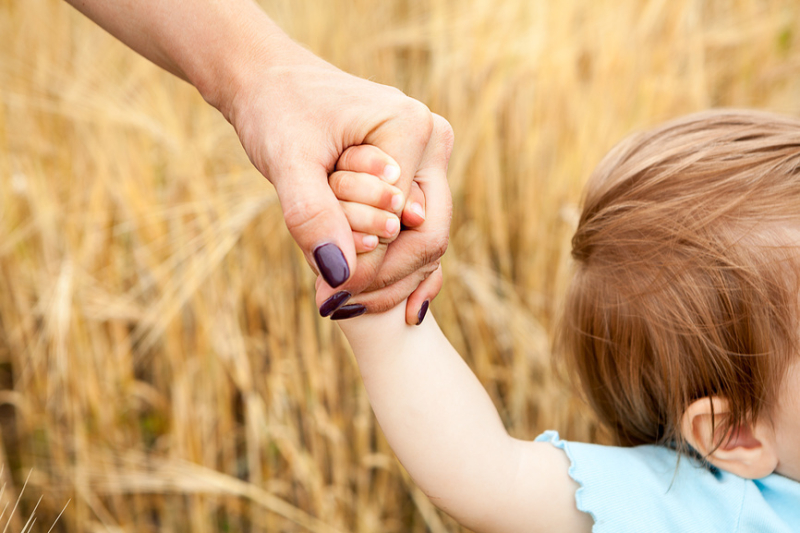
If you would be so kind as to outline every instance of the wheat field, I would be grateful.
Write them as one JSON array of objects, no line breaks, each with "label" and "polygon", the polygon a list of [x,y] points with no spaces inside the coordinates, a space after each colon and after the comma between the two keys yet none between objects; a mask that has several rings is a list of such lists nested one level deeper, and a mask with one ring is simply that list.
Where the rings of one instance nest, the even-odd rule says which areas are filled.
[{"label": "wheat field", "polygon": [[[250,165],[231,127],[189,87],[139,57],[58,0],[0,0],[0,486],[0,525],[10,530],[105,532],[456,532],[460,527],[430,504],[395,460],[371,412],[351,354],[335,324],[317,317],[312,275],[286,231],[273,188]],[[295,39],[346,71],[402,89],[451,121],[457,139],[448,174],[455,204],[450,247],[444,259],[445,285],[432,307],[443,329],[484,383],[513,436],[530,438],[551,427],[570,439],[604,442],[603,432],[553,370],[550,345],[570,270],[569,239],[578,215],[581,186],[604,153],[627,133],[678,115],[714,106],[753,107],[800,114],[800,4],[795,0],[559,0],[265,0],[261,6]]]}]

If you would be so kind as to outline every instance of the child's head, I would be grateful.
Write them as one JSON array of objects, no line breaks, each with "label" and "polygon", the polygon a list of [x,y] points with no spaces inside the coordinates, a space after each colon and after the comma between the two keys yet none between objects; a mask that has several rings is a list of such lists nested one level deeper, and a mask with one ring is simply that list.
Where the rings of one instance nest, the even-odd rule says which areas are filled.
[{"label": "child's head", "polygon": [[[752,427],[768,428],[773,420],[782,383],[797,353],[798,298],[800,261],[800,120],[763,113],[740,111],[712,111],[686,117],[624,140],[605,157],[588,182],[581,220],[572,242],[577,271],[567,298],[563,335],[569,367],[594,410],[622,444],[661,443],[690,444],[706,455],[719,449],[752,449]],[[722,467],[751,478],[762,472],[738,471],[722,463]]]}]

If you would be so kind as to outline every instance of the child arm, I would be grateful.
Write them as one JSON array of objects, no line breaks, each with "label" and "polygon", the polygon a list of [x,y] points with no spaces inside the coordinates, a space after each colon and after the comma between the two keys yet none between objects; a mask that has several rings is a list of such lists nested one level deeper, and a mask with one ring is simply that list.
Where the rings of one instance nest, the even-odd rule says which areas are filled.
[{"label": "child arm", "polygon": [[[569,462],[564,452],[548,443],[526,442],[511,438],[505,430],[494,406],[479,381],[446,339],[432,316],[418,326],[407,326],[403,315],[405,306],[401,305],[385,313],[370,315],[340,323],[354,350],[373,409],[392,448],[415,481],[436,505],[465,525],[478,532],[547,531],[591,531],[592,522],[590,516],[576,510],[574,496],[577,485],[568,475]],[[353,204],[346,210],[352,229],[368,234],[378,234],[388,210],[386,196],[392,192],[378,177],[387,157],[374,147],[353,147],[342,167],[348,170],[331,175],[331,186],[339,199]],[[436,272],[422,284],[441,282]]]},{"label": "child arm", "polygon": [[353,348],[372,407],[391,446],[416,483],[434,503],[461,523],[477,532],[548,531],[591,531],[592,518],[576,509],[574,495],[578,486],[568,475],[569,462],[564,452],[547,443],[519,441],[508,435],[491,400],[476,377],[444,336],[432,316],[418,326],[406,326],[402,305],[386,313],[366,316],[340,324]]}]

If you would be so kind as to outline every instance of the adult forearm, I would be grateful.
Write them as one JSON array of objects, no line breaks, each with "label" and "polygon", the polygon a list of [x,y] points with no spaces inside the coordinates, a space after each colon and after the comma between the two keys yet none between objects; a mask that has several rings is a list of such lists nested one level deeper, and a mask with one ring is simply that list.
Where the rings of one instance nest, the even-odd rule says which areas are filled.
[{"label": "adult forearm", "polygon": [[[67,0],[138,53],[193,84],[210,104],[216,107],[234,127],[251,162],[276,187],[287,227],[309,261],[325,279],[327,292],[319,297],[320,304],[337,291],[346,291],[355,296],[372,287],[394,286],[399,279],[404,284],[370,298],[369,310],[384,310],[409,297],[417,284],[434,268],[446,245],[450,203],[445,174],[452,144],[452,130],[442,117],[435,118],[428,108],[396,89],[349,75],[312,54],[283,33],[252,0]],[[352,233],[341,206],[328,185],[328,178],[346,148],[363,144],[374,145],[393,159],[402,169],[397,185],[407,196],[413,180],[445,183],[445,194],[434,190],[426,193],[446,216],[412,224],[404,217],[405,226],[415,229],[412,238],[399,239],[398,247],[413,250],[383,264],[387,249],[382,246],[357,258]],[[422,300],[434,298],[439,288],[429,283],[427,292],[411,298],[416,307],[408,312],[410,324],[415,322]],[[419,265],[418,257],[428,258],[428,264]]]},{"label": "adult forearm", "polygon": [[416,482],[435,504],[466,525],[477,528],[489,513],[498,508],[494,499],[502,499],[515,473],[519,448],[506,431],[488,394],[473,373],[443,335],[432,316],[419,326],[406,326],[401,307],[383,315],[365,316],[358,323],[342,325],[354,350],[371,403],[382,429],[396,454]]},{"label": "adult forearm", "polygon": [[194,85],[207,101],[227,115],[227,107],[247,74],[247,66],[258,58],[260,65],[292,61],[292,55],[301,54],[311,56],[284,34],[252,0],[211,0],[197,1],[175,0],[66,0],[73,6],[128,46],[154,63]]}]

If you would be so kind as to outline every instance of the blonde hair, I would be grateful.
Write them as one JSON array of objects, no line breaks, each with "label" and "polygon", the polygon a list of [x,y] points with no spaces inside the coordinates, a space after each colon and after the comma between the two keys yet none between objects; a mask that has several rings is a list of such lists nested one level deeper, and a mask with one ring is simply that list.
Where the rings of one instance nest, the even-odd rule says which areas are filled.
[{"label": "blonde hair", "polygon": [[617,145],[602,161],[588,182],[580,224],[572,240],[576,271],[568,294],[561,335],[567,366],[592,408],[621,445],[656,443],[684,446],[680,431],[680,417],[693,400],[711,395],[727,398],[732,413],[723,420],[722,435],[769,412],[790,359],[794,354],[798,309],[796,243],[791,240],[791,229],[800,227],[800,120],[761,112],[718,110],[688,116],[629,138]]}]

